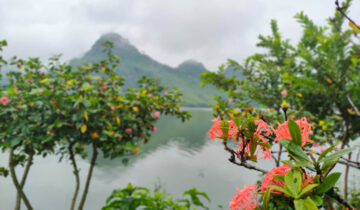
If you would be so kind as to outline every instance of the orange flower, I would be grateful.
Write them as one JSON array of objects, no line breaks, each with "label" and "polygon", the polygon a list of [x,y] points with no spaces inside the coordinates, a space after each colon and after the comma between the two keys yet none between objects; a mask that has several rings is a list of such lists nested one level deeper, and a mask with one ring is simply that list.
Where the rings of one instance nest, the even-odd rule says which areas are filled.
[{"label": "orange flower", "polygon": [[[306,118],[304,117],[299,120],[296,121],[300,129],[302,140],[301,146],[303,146],[308,142],[312,143],[313,141],[309,139],[309,135],[313,134],[312,133],[311,128],[312,125],[308,123]],[[283,124],[279,124],[278,127],[274,132],[276,135],[275,142],[282,138],[290,140],[292,140],[292,139],[288,126],[288,121],[285,121]]]},{"label": "orange flower", "polygon": [[[285,176],[287,172],[291,169],[291,166],[285,165],[281,165],[283,166],[273,168],[272,170],[267,173],[262,183],[261,187],[261,191],[264,193],[269,185],[274,185],[282,188],[286,185],[285,184],[272,176],[272,175],[276,174],[279,175],[283,175]],[[271,192],[274,193],[281,194],[282,192],[277,191],[273,189],[271,189]]]},{"label": "orange flower", "polygon": [[240,190],[237,187],[237,195],[233,197],[232,196],[232,201],[230,202],[229,207],[232,210],[253,210],[257,208],[258,208],[257,195],[257,185],[247,185],[249,186],[245,186],[244,189]]},{"label": "orange flower", "polygon": [[[216,138],[223,138],[223,135],[221,127],[221,120],[218,118],[214,118],[216,119],[211,120],[215,123],[208,132],[210,135],[210,137],[209,138],[213,140]],[[229,125],[229,126],[228,138],[234,138],[238,131],[236,126],[234,122],[232,121],[228,121]]]}]

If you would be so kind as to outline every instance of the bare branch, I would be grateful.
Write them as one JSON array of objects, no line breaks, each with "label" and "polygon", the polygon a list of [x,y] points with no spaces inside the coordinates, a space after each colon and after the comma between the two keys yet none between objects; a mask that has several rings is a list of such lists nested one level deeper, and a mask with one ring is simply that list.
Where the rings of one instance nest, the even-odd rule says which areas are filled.
[{"label": "bare branch", "polygon": [[235,151],[228,147],[226,142],[223,142],[224,147],[226,148],[223,148],[231,154],[231,156],[228,160],[232,163],[239,166],[242,166],[249,169],[258,171],[263,173],[267,173],[269,172],[265,170],[249,164],[246,161],[236,162],[235,156],[236,157],[240,159],[240,158]]},{"label": "bare branch", "polygon": [[348,17],[344,11],[344,8],[340,6],[339,1],[337,0],[335,2],[337,12],[338,11],[348,20],[356,27],[360,30],[360,26],[359,26],[354,22],[356,21],[354,21],[349,17]]}]

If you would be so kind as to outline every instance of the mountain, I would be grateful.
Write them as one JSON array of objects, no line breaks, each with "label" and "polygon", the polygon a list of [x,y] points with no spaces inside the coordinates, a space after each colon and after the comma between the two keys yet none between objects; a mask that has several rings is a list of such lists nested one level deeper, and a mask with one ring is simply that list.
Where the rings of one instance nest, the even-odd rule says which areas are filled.
[{"label": "mountain", "polygon": [[126,39],[115,33],[109,33],[101,36],[95,43],[88,52],[87,52],[80,58],[76,58],[70,61],[71,66],[76,66],[99,61],[105,58],[106,56],[101,45],[102,42],[106,41],[110,41],[114,44],[113,53],[121,58],[121,61],[116,71],[126,79],[125,87],[135,86],[142,75],[153,78],[157,77],[161,79],[161,84],[166,86],[179,88],[183,95],[184,105],[189,106],[211,106],[214,102],[212,98],[213,94],[219,94],[219,92],[210,86],[203,87],[199,86],[201,81],[199,75],[203,72],[207,71],[204,65],[194,60],[187,60],[175,68],[169,66],[161,63],[142,53]]}]

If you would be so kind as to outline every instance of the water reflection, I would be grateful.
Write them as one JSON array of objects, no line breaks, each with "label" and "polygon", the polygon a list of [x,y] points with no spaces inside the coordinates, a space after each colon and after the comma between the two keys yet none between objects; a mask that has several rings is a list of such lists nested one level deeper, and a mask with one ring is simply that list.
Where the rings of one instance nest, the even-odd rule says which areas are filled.
[{"label": "water reflection", "polygon": [[[211,199],[211,209],[217,209],[217,204],[222,204],[226,209],[230,200],[236,193],[236,187],[242,188],[246,184],[255,183],[259,178],[259,173],[234,165],[228,162],[229,155],[223,148],[222,144],[218,141],[213,142],[207,138],[207,132],[211,125],[211,112],[204,110],[191,110],[193,117],[189,122],[185,123],[170,117],[163,117],[157,125],[158,129],[149,143],[143,146],[143,153],[130,159],[129,164],[125,167],[120,159],[109,160],[99,159],[98,164],[95,168],[89,194],[85,208],[87,210],[99,210],[103,205],[106,198],[114,188],[124,188],[129,181],[136,185],[152,188],[160,186],[162,190],[172,194],[176,197],[180,196],[182,192],[195,186],[201,191],[207,192]],[[57,156],[51,156],[45,159],[37,157],[29,175],[25,190],[35,209],[40,210],[61,210],[68,209],[74,189],[74,179],[71,166],[67,163],[59,163]],[[0,209],[5,210],[14,208],[15,191],[10,179],[0,178]],[[89,163],[85,160],[79,160],[79,165],[82,179],[84,181]],[[268,170],[273,166],[271,161],[261,161],[258,166]],[[7,155],[3,153],[0,157],[0,165],[6,165]]]}]

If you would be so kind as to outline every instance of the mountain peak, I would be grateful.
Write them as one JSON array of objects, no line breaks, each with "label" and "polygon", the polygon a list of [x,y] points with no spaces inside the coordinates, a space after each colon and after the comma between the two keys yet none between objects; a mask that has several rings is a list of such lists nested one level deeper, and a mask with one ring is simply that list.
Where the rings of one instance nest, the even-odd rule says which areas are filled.
[{"label": "mountain peak", "polygon": [[109,41],[115,44],[130,44],[129,40],[126,39],[120,35],[114,32],[108,32],[110,33],[103,34],[100,38],[99,40],[104,41]]},{"label": "mountain peak", "polygon": [[176,67],[179,69],[192,70],[192,69],[194,70],[201,71],[205,71],[206,69],[204,65],[202,63],[192,59],[190,59],[185,61],[178,65],[180,66]]}]

